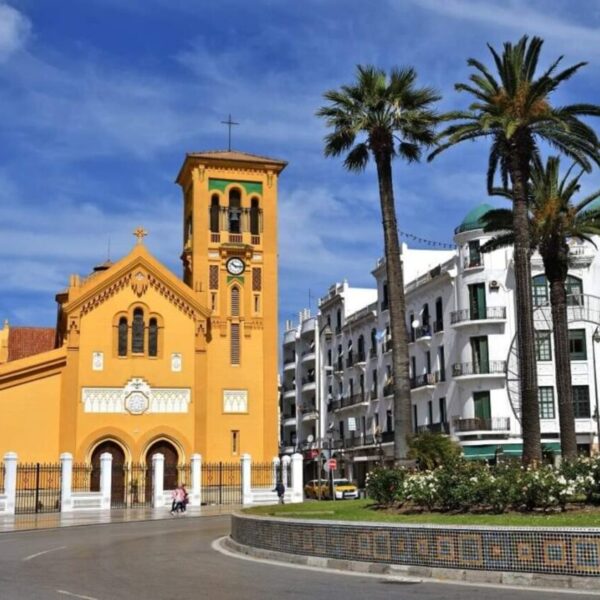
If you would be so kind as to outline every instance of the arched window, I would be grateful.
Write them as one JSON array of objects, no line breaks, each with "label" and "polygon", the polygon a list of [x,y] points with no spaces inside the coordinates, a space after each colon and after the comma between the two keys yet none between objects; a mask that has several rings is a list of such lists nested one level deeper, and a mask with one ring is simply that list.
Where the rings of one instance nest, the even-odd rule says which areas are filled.
[{"label": "arched window", "polygon": [[349,367],[353,365],[353,344],[352,339],[350,339],[347,344],[347,367]]},{"label": "arched window", "polygon": [[531,293],[533,300],[533,306],[543,306],[548,303],[548,281],[545,275],[536,275],[531,281]]},{"label": "arched window", "polygon": [[336,333],[341,333],[342,324],[341,311],[339,308],[336,312]]},{"label": "arched window", "polygon": [[158,357],[158,323],[156,318],[151,318],[149,322],[148,348],[148,355],[151,357]]},{"label": "arched window", "polygon": [[370,334],[371,342],[371,348],[370,350],[371,356],[376,356],[377,352],[377,332],[375,327],[371,331],[371,336]]},{"label": "arched window", "polygon": [[118,330],[118,356],[127,356],[127,352],[128,324],[126,316],[119,319]]},{"label": "arched window", "polygon": [[260,224],[259,219],[260,215],[259,204],[259,198],[252,198],[251,202],[250,219],[250,229],[252,235],[260,235]]},{"label": "arched window", "polygon": [[231,316],[239,316],[240,312],[240,291],[237,286],[233,286],[231,290]]},{"label": "arched window", "polygon": [[219,211],[220,213],[219,199],[218,195],[214,194],[211,199],[210,214],[210,231],[213,233],[217,233],[220,231],[219,220]]},{"label": "arched window", "polygon": [[568,275],[566,279],[565,285],[567,297],[567,301],[568,305],[583,305],[583,289],[582,280],[574,276]]},{"label": "arched window", "polygon": [[358,354],[358,361],[360,362],[364,362],[365,360],[365,351],[364,340],[364,336],[361,334],[358,339],[358,346],[357,350]]},{"label": "arched window", "polygon": [[136,308],[133,313],[132,334],[132,353],[140,354],[144,352],[144,316],[142,308]]},{"label": "arched window", "polygon": [[240,221],[241,213],[241,200],[240,189],[234,188],[229,193],[229,209],[228,213],[229,221],[229,233],[241,233]]}]

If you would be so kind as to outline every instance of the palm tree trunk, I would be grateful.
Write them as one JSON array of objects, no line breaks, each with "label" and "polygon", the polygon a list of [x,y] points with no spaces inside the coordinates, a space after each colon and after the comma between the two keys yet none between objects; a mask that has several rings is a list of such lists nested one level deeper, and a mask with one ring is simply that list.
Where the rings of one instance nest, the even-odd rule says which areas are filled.
[{"label": "palm tree trunk", "polygon": [[385,253],[388,287],[390,322],[392,345],[393,400],[394,418],[394,459],[397,463],[407,458],[408,448],[408,438],[412,432],[411,400],[410,395],[408,342],[405,320],[405,305],[404,286],[394,199],[392,178],[391,157],[389,153],[381,153],[375,156],[377,167],[385,247]]},{"label": "palm tree trunk", "polygon": [[514,268],[516,288],[516,316],[521,402],[521,420],[523,443],[523,451],[522,460],[524,464],[540,463],[542,459],[540,433],[537,373],[537,367],[535,351],[535,337],[531,288],[530,244],[527,196],[527,184],[529,177],[529,161],[531,141],[515,134],[511,140],[511,149],[509,169],[513,188],[513,223],[515,240],[514,247]]},{"label": "palm tree trunk", "polygon": [[562,457],[571,459],[577,457],[577,446],[572,398],[570,353],[569,348],[567,310],[565,285],[567,269],[564,269],[564,278],[556,274],[556,265],[547,265],[546,273],[550,282],[550,296],[552,316],[555,366],[561,446]]}]

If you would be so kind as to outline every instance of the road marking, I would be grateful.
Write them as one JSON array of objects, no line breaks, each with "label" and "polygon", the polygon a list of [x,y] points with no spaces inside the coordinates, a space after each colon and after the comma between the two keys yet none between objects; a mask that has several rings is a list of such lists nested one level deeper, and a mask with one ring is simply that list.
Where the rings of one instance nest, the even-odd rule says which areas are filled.
[{"label": "road marking", "polygon": [[61,546],[59,547],[53,548],[33,554],[26,557],[21,560],[25,561],[28,561],[33,559],[39,556],[52,552],[64,549],[67,547],[65,546]]},{"label": "road marking", "polygon": [[57,593],[68,596],[76,598],[79,598],[83,600],[98,600],[97,598],[89,597],[91,596],[82,595],[66,591],[67,590],[57,590]]}]

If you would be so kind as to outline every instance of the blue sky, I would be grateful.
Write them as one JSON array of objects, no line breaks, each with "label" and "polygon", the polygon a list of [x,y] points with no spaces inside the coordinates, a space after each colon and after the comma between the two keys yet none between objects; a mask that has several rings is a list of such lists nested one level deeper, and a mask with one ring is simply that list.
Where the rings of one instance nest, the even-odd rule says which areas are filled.
[{"label": "blue sky", "polygon": [[[555,103],[597,102],[600,97],[600,4],[594,0],[543,0],[492,2],[473,0],[304,0],[300,2],[219,0],[0,0],[0,319],[8,318],[13,325],[54,325],[56,310],[53,295],[67,284],[70,272],[85,274],[106,258],[109,237],[113,260],[127,253],[135,241],[130,232],[141,223],[151,232],[146,241],[152,253],[180,275],[181,193],[173,181],[186,151],[226,148],[227,134],[221,122],[229,113],[242,124],[234,129],[234,149],[277,157],[290,161],[280,180],[280,321],[291,317],[313,297],[323,295],[330,284],[345,278],[354,286],[373,286],[370,270],[383,249],[375,173],[371,167],[362,175],[345,173],[340,160],[322,158],[323,125],[314,115],[324,91],[352,81],[356,63],[371,63],[381,67],[415,66],[420,83],[436,87],[443,95],[439,110],[466,106],[469,98],[453,91],[453,83],[468,79],[467,57],[489,61],[486,41],[495,46],[526,33],[544,37],[543,65],[564,53],[566,65],[585,59],[590,63],[555,96]],[[450,150],[430,164],[413,165],[395,164],[394,178],[400,229],[427,239],[450,242],[453,228],[474,205],[487,200],[484,181],[487,148],[484,142]],[[584,179],[586,190],[600,187],[598,172]]]}]

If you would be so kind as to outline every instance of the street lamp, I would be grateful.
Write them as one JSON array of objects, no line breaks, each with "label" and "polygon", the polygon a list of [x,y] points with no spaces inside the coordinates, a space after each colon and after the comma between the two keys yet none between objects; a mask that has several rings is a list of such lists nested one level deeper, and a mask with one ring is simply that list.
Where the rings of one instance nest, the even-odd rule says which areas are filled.
[{"label": "street lamp", "polygon": [[316,371],[315,375],[317,396],[315,404],[317,409],[317,428],[316,432],[317,442],[318,493],[318,499],[321,500],[321,483],[322,461],[322,426],[321,422],[322,414],[322,397],[328,398],[328,395],[323,393],[323,383],[321,379],[323,368],[323,363],[321,345],[321,336],[328,344],[333,339],[333,331],[328,323],[318,331],[317,342],[315,347],[316,353]]},{"label": "street lamp", "polygon": [[[333,455],[332,450],[333,441],[334,435],[334,430],[331,426],[326,433],[326,435],[328,442],[329,455],[329,459],[331,459]],[[333,483],[333,469],[328,464],[329,482],[329,486],[330,496],[333,501],[336,501],[334,488]]]},{"label": "street lamp", "polygon": [[596,327],[596,328],[592,336],[593,372],[594,370],[594,381],[595,397],[596,403],[594,416],[596,420],[597,436],[597,443],[598,445],[597,450],[600,454],[600,403],[598,395],[598,384],[596,360],[595,347],[598,342],[600,342],[600,325]]}]

